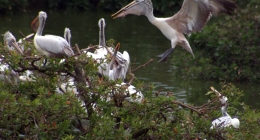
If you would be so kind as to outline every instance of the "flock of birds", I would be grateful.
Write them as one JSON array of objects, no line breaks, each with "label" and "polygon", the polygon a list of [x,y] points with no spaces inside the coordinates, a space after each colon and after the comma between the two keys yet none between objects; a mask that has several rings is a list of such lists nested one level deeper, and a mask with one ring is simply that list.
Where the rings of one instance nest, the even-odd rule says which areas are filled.
[{"label": "flock of birds", "polygon": [[[221,12],[232,14],[236,7],[235,3],[228,0],[184,0],[183,4],[179,12],[171,17],[165,18],[156,18],[153,14],[153,8],[151,0],[135,0],[111,16],[114,18],[123,17],[129,14],[140,15],[145,15],[151,23],[157,27],[171,42],[171,48],[159,56],[161,59],[159,62],[166,60],[177,45],[181,46],[194,56],[193,52],[184,34],[190,35],[190,33],[201,31],[212,15],[216,15]],[[99,45],[95,52],[84,52],[85,55],[95,60],[98,64],[98,70],[99,74],[106,76],[111,80],[124,79],[126,78],[126,74],[129,68],[130,61],[130,57],[127,51],[119,52],[120,44],[119,44],[114,48],[106,46],[104,30],[105,30],[105,21],[103,18],[98,21],[99,29]],[[53,35],[42,35],[47,16],[45,12],[41,11],[31,24],[36,33],[34,36],[33,43],[36,49],[39,53],[48,57],[61,58],[66,58],[75,56],[70,44],[71,34],[69,29],[65,27],[64,37]],[[224,104],[221,108],[222,116],[212,122],[212,128],[217,127],[222,127],[233,126],[238,129],[239,125],[239,119],[232,119],[227,113],[227,98],[223,96],[220,101]],[[10,69],[8,63],[1,63],[0,69],[1,71],[0,78],[3,80],[11,80],[10,76],[19,77],[18,80],[28,80],[34,74],[30,71],[20,74],[11,70],[11,74],[5,74],[5,71]],[[15,51],[21,55],[23,55],[23,47],[17,43],[15,37],[9,32],[4,33],[4,42],[10,51]],[[141,92],[136,90],[133,85],[128,85],[127,91],[130,95],[134,94],[139,97],[128,100],[132,102],[142,102],[143,96]],[[62,90],[57,89],[58,92],[67,91],[72,91],[78,94],[74,83],[74,79],[71,78],[61,86]],[[117,85],[118,87],[127,85],[125,82]],[[111,59],[111,61],[107,60],[109,55]],[[67,85],[71,85],[69,90]],[[64,59],[60,63],[64,62]]]}]

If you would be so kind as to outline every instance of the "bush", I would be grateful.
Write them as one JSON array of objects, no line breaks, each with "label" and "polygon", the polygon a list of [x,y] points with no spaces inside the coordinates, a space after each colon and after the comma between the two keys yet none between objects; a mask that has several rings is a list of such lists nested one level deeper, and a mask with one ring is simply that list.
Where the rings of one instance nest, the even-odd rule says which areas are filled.
[{"label": "bush", "polygon": [[[40,65],[44,57],[36,56],[37,52],[32,44],[27,42],[25,45],[25,55],[21,56],[14,52],[8,51],[1,45],[0,51],[3,59],[2,62],[7,62],[13,70],[21,72],[20,74],[26,70],[34,70],[32,81],[4,82],[0,83],[0,112],[1,116],[0,121],[0,137],[3,139],[105,139],[202,139],[257,139],[260,133],[259,124],[259,111],[250,109],[245,105],[240,103],[240,99],[242,92],[231,84],[223,85],[222,93],[229,98],[230,107],[229,114],[241,116],[241,126],[239,130],[229,128],[217,131],[209,129],[211,125],[211,120],[215,119],[221,116],[218,99],[212,96],[212,100],[200,106],[195,106],[177,101],[169,91],[166,96],[160,95],[160,92],[154,92],[155,88],[151,85],[145,85],[135,80],[136,89],[142,91],[145,97],[141,103],[129,102],[125,100],[125,87],[119,88],[114,84],[123,82],[121,81],[108,81],[107,77],[101,82],[96,74],[97,70],[97,66],[93,60],[84,55],[78,55],[76,60],[74,57],[69,58],[63,63],[59,63],[61,59],[56,59],[48,58],[48,64],[44,66]],[[62,94],[57,94],[57,88],[60,84],[61,80],[60,75],[67,75],[75,78],[76,88],[79,93],[79,97],[71,90],[67,90]],[[112,93],[111,100],[107,102],[106,98]],[[238,108],[244,108],[239,111]]]},{"label": "bush", "polygon": [[191,36],[190,41],[191,46],[195,46],[193,47],[195,54],[196,59],[189,59],[192,57],[187,57],[189,62],[183,65],[184,61],[187,61],[187,59],[174,60],[176,64],[179,68],[180,72],[189,76],[196,78],[202,77],[206,79],[231,80],[229,81],[259,81],[260,79],[259,67],[260,63],[260,54],[258,53],[260,50],[259,45],[260,43],[259,38],[260,20],[259,7],[254,5],[259,5],[260,3],[255,1],[251,1],[251,3],[244,9],[238,9],[233,17],[225,16],[220,19],[217,19],[210,24],[209,24],[200,32]]}]

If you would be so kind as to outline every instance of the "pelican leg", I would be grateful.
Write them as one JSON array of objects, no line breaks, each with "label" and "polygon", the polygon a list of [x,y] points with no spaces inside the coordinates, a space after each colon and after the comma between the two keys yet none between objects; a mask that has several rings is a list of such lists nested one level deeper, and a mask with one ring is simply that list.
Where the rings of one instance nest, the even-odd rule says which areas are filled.
[{"label": "pelican leg", "polygon": [[157,62],[167,61],[166,60],[172,52],[173,52],[174,48],[171,48],[169,49],[163,53],[159,55],[156,56],[158,57],[162,58]]}]

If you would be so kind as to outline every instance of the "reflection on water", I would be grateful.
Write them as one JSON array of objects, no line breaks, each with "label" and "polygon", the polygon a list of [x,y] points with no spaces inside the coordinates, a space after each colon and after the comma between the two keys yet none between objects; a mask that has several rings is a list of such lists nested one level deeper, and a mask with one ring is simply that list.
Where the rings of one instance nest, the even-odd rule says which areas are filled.
[{"label": "reflection on water", "polygon": [[[213,86],[220,90],[220,85],[218,81],[210,81],[194,80],[190,81],[183,79],[181,75],[177,76],[177,77],[172,74],[174,64],[169,61],[165,63],[157,63],[159,59],[155,57],[170,48],[170,41],[164,37],[162,33],[157,28],[150,24],[148,20],[144,17],[133,16],[129,16],[126,18],[120,18],[114,20],[110,17],[111,13],[72,13],[60,12],[60,13],[56,12],[47,12],[48,16],[43,34],[53,34],[63,36],[64,27],[69,27],[72,32],[72,44],[78,43],[79,47],[84,48],[91,44],[98,44],[98,20],[103,17],[106,21],[106,40],[111,39],[112,38],[121,43],[121,51],[127,50],[131,56],[132,68],[134,68],[149,61],[151,59],[155,60],[145,67],[136,71],[135,75],[139,80],[155,85],[157,90],[170,91],[181,101],[196,104],[201,104],[207,101],[208,97],[204,94],[210,90],[209,86]],[[0,29],[1,34],[8,30],[12,32],[16,37],[18,39],[23,36],[18,32],[20,31],[26,35],[32,33],[30,26],[30,22],[37,16],[38,12],[33,12],[21,15],[1,16]],[[260,104],[257,100],[260,95],[260,89],[257,84],[247,84],[234,84],[239,88],[244,90],[245,95],[243,101],[252,106],[260,108]],[[178,59],[178,51],[185,51],[178,46],[172,55],[172,59]],[[188,51],[186,55],[190,55]]]}]

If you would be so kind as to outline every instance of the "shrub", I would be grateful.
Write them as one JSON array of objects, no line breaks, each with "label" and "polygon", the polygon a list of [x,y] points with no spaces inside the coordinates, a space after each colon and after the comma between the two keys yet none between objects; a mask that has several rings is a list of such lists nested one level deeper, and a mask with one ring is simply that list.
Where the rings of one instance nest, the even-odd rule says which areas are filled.
[{"label": "shrub", "polygon": [[[59,59],[48,58],[48,64],[43,67],[40,62],[43,58],[39,56],[35,57],[37,53],[32,44],[28,43],[25,46],[25,55],[21,56],[14,52],[7,51],[2,45],[0,51],[3,57],[2,62],[9,62],[10,67],[14,70],[21,72],[28,69],[33,70],[34,81],[2,82],[0,85],[1,90],[0,95],[1,116],[0,121],[0,137],[4,139],[106,139],[200,139],[204,138],[211,139],[229,139],[248,138],[253,139],[259,137],[259,112],[256,110],[252,110],[247,106],[240,103],[240,99],[242,92],[231,84],[224,85],[221,93],[229,98],[230,109],[228,110],[230,114],[241,116],[241,128],[237,130],[230,128],[217,131],[209,129],[211,125],[211,120],[215,119],[221,116],[218,99],[212,96],[212,100],[200,106],[194,106],[191,104],[179,102],[175,98],[169,91],[166,96],[160,95],[160,91],[154,92],[155,88],[151,85],[146,85],[135,81],[136,89],[142,91],[145,97],[141,103],[128,102],[125,99],[124,87],[118,88],[115,84],[122,81],[109,81],[106,77],[101,84],[96,74],[97,66],[93,60],[84,55],[78,55],[76,60],[74,57],[66,59],[65,63],[59,63]],[[70,90],[66,91],[62,94],[57,94],[57,88],[60,82],[60,76],[66,74],[75,78],[76,88],[81,98],[77,97],[74,92]],[[113,93],[110,101],[105,100],[110,94],[107,93]],[[244,108],[239,111],[238,108]],[[95,103],[95,108],[92,107]]]},{"label": "shrub", "polygon": [[[190,43],[194,50],[196,59],[190,59],[184,56],[181,57],[188,59],[173,60],[175,64],[178,66],[181,73],[191,76],[195,78],[202,77],[206,79],[214,79],[236,81],[240,81],[244,80],[249,81],[259,81],[260,79],[259,67],[260,63],[259,54],[260,49],[259,46],[260,43],[259,38],[260,21],[259,6],[254,6],[260,3],[253,0],[245,9],[238,9],[233,17],[227,16],[217,19],[210,24],[205,27],[201,32],[195,34],[190,37]],[[183,65],[184,61],[188,61],[186,60],[190,61],[187,63]]]}]

